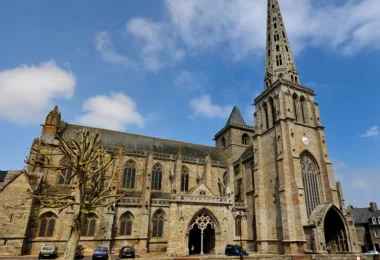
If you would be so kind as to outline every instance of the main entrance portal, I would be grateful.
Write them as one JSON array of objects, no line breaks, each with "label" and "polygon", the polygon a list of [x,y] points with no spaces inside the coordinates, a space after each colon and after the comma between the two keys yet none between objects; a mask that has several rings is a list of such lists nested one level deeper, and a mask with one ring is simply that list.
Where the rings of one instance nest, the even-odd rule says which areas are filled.
[{"label": "main entrance portal", "polygon": [[326,245],[330,247],[332,252],[345,252],[349,251],[347,240],[347,236],[344,224],[341,218],[337,212],[334,209],[330,208],[325,217],[324,234],[325,232]]},{"label": "main entrance portal", "polygon": [[215,224],[212,218],[206,213],[201,213],[194,218],[190,226],[188,247],[190,252],[191,248],[194,247],[194,254],[210,254],[214,253],[215,243]]}]

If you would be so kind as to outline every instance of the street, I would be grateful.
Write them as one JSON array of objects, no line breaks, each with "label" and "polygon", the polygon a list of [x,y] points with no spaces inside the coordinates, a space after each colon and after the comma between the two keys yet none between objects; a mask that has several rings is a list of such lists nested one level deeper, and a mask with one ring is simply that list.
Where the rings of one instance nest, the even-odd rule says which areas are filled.
[{"label": "street", "polygon": [[[24,256],[22,257],[0,257],[0,259],[4,259],[4,260],[8,259],[12,259],[12,260],[16,259],[25,260],[33,260],[38,259],[38,256]],[[116,260],[121,259],[116,255],[110,255],[110,256],[109,260]],[[86,256],[81,260],[92,260],[92,256]],[[136,256],[136,258],[139,258],[139,256]],[[62,258],[58,258],[56,259],[60,259]],[[51,259],[53,258],[48,258]],[[124,259],[126,259],[125,257]]]}]

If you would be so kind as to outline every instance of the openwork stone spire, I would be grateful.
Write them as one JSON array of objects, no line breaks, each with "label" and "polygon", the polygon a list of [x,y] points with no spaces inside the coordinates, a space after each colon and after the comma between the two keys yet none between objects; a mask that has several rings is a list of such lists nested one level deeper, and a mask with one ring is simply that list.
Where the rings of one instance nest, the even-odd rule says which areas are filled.
[{"label": "openwork stone spire", "polygon": [[289,43],[279,4],[277,0],[268,0],[267,15],[267,29],[266,60],[265,85],[265,89],[274,83],[277,79],[282,78],[299,84],[299,77],[296,69],[294,60]]}]

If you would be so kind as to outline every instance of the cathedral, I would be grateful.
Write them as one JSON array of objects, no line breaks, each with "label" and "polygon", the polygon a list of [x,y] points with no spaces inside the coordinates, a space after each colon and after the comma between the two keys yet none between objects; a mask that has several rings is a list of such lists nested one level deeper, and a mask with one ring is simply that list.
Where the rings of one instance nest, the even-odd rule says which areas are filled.
[{"label": "cathedral", "polygon": [[[79,243],[89,250],[101,244],[116,249],[126,245],[133,246],[137,253],[164,251],[170,256],[188,256],[193,245],[195,254],[224,254],[227,244],[240,244],[240,238],[245,249],[260,254],[325,254],[329,248],[334,253],[354,253],[359,251],[353,220],[345,210],[341,186],[335,182],[324,130],[314,90],[301,85],[301,78],[297,71],[279,5],[277,0],[268,0],[267,15],[266,60],[263,91],[253,102],[255,107],[254,126],[248,125],[241,115],[238,108],[234,107],[227,122],[214,137],[216,146],[212,147],[109,130],[85,127],[91,131],[100,133],[105,148],[123,147],[123,156],[115,162],[121,167],[118,183],[113,188],[114,194],[129,192],[111,208],[100,208],[89,215]],[[65,179],[52,170],[37,165],[25,167],[26,171],[0,172],[0,255],[36,254],[43,244],[56,245],[63,252],[69,233],[69,225],[73,215],[72,209],[68,208],[61,212],[54,209],[45,209],[35,212],[36,202],[26,195],[26,190],[37,191],[48,190],[52,187],[60,187],[65,190]],[[67,123],[61,119],[61,114],[56,106],[47,116],[40,137],[33,141],[32,148],[43,151],[57,144],[57,137],[67,137],[85,126]],[[63,157],[51,156],[50,160],[56,165],[63,163]],[[69,175],[69,170],[62,175]]]}]

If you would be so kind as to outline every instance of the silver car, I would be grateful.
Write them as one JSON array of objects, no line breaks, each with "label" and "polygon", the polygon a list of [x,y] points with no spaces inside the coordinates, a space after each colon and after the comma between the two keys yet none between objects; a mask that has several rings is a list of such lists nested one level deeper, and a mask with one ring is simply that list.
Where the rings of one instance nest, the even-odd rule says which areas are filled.
[{"label": "silver car", "polygon": [[43,246],[40,251],[39,256],[38,258],[41,259],[46,257],[47,258],[54,258],[58,257],[57,247],[55,246]]}]

